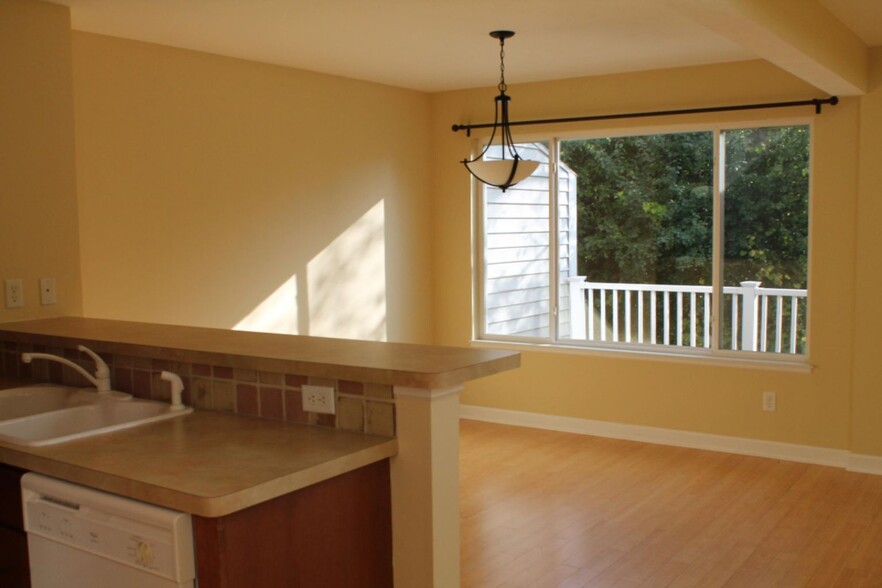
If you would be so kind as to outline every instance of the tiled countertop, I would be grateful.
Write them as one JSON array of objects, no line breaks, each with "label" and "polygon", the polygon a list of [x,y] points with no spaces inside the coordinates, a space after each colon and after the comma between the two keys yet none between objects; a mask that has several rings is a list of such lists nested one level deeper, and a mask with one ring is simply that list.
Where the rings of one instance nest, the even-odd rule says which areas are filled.
[{"label": "tiled countertop", "polygon": [[157,505],[206,517],[223,516],[392,456],[398,451],[395,439],[205,411],[198,411],[180,418],[54,446],[28,448],[0,442],[0,462]]},{"label": "tiled countertop", "polygon": [[285,335],[72,317],[61,317],[0,324],[0,340],[38,342],[48,345],[73,347],[82,343],[97,352],[150,357],[176,361],[222,365],[238,368],[420,388],[439,389],[457,386],[468,381],[520,367],[520,356],[517,352]]}]

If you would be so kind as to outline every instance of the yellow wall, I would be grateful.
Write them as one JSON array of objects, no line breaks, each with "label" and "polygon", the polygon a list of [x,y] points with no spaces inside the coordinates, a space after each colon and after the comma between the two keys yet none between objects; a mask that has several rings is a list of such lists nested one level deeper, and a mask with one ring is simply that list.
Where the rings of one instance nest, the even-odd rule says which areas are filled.
[{"label": "yellow wall", "polygon": [[[3,278],[21,278],[25,302],[22,308],[6,309],[0,295],[0,322],[80,313],[82,307],[80,277],[74,147],[69,13],[66,7],[23,0],[0,0],[0,293]],[[40,277],[56,277],[58,304],[47,306],[40,305],[39,282]]]},{"label": "yellow wall", "polygon": [[854,345],[854,361],[852,447],[856,453],[882,455],[882,338],[882,305],[880,301],[882,290],[882,233],[882,166],[879,159],[882,154],[882,47],[876,47],[871,54],[870,91],[861,101],[860,179],[857,224],[857,269],[855,314],[857,318]]},{"label": "yellow wall", "polygon": [[[463,403],[496,408],[844,449],[849,447],[851,410],[850,400],[855,266],[854,260],[860,108],[859,99],[846,99],[815,119],[810,285],[811,373],[793,372],[648,360],[614,355],[584,355],[525,351],[521,370],[468,384]],[[772,66],[760,61],[753,62],[617,75],[513,86],[511,90],[513,119],[526,119],[811,98],[820,92]],[[471,334],[470,178],[457,162],[469,152],[470,143],[463,133],[449,132],[451,123],[484,122],[492,115],[492,89],[443,93],[433,97],[433,137],[436,156],[435,235],[434,265],[438,282],[446,285],[445,296],[436,297],[435,314],[439,344],[467,345]],[[725,119],[749,121],[762,117],[811,116],[812,109],[732,114]],[[766,390],[778,392],[778,412],[761,411],[761,393]],[[645,126],[698,122],[697,118],[641,122]],[[601,128],[585,126],[567,130]]]},{"label": "yellow wall", "polygon": [[[70,31],[67,8],[33,1],[0,0],[0,185],[0,277],[23,277],[29,304],[21,311],[0,310],[0,321],[60,314],[427,342],[446,344],[469,346],[471,329],[471,211],[469,178],[459,163],[472,145],[463,133],[451,133],[451,123],[486,121],[491,114],[493,88],[431,95],[194,52]],[[812,373],[651,361],[618,356],[525,352],[521,370],[469,384],[462,400],[475,405],[812,445],[882,456],[882,367],[878,334],[882,329],[878,259],[882,249],[882,166],[882,49],[872,51],[871,92],[845,101],[815,119],[811,292]],[[535,118],[815,97],[817,90],[761,61],[512,86],[514,118]],[[47,308],[36,303],[36,279],[48,275],[58,278],[60,304]],[[778,412],[762,413],[759,397],[764,389],[779,392]],[[804,110],[730,115],[730,120],[810,114]]]},{"label": "yellow wall", "polygon": [[73,32],[73,60],[85,316],[353,338],[429,342],[432,336],[429,260],[429,98],[422,93],[190,51],[84,33]]}]

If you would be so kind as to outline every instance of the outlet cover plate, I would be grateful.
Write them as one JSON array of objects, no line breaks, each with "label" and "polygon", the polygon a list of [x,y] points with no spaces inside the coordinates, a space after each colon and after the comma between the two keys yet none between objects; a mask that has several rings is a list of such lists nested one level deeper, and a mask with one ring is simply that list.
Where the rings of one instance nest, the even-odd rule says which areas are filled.
[{"label": "outlet cover plate", "polygon": [[309,385],[302,385],[302,402],[304,411],[327,414],[335,414],[335,390],[333,387]]},{"label": "outlet cover plate", "polygon": [[46,305],[57,304],[56,280],[52,277],[48,278],[40,278],[40,286],[41,304]]},{"label": "outlet cover plate", "polygon": [[775,412],[777,408],[777,397],[775,392],[771,391],[763,391],[763,397],[762,401],[763,405],[763,411],[771,412]]},{"label": "outlet cover plate", "polygon": [[23,288],[21,279],[15,278],[17,279],[5,279],[5,304],[6,308],[18,308],[23,307]]}]

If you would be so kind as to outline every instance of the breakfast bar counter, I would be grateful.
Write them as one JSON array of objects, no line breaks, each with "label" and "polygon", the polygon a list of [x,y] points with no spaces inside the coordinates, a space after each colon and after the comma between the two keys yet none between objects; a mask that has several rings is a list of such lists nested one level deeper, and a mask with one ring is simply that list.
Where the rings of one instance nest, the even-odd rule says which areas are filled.
[{"label": "breakfast bar counter", "polygon": [[[154,383],[162,370],[177,371],[190,382],[189,402],[198,410],[184,417],[53,446],[32,449],[0,443],[0,462],[196,515],[205,544],[220,541],[229,518],[252,512],[270,525],[278,516],[271,507],[290,514],[298,496],[307,496],[329,513],[337,507],[324,498],[339,491],[362,501],[347,517],[364,523],[354,535],[363,535],[377,526],[378,518],[361,517],[373,504],[390,503],[394,585],[418,588],[435,586],[453,588],[459,585],[459,396],[466,382],[518,368],[521,355],[506,351],[337,339],[70,317],[61,317],[0,324],[4,374],[7,378],[39,379],[36,368],[20,366],[21,352],[63,353],[68,359],[79,360],[78,344],[112,360],[114,381],[128,384],[133,395],[163,400],[162,391]],[[299,398],[302,385],[332,388],[339,403],[335,415],[303,413]],[[317,510],[311,507],[299,510],[298,519],[308,519]],[[43,378],[58,382],[62,372],[57,367]],[[319,519],[300,527],[322,528],[325,522]],[[246,566],[256,553],[242,559]],[[372,495],[357,488],[374,488]],[[239,527],[247,534],[251,525]]]},{"label": "breakfast bar counter", "polygon": [[431,389],[446,388],[519,367],[521,354],[504,351],[288,335],[74,317],[62,317],[0,324],[0,340],[28,342],[56,346],[86,345],[97,352],[147,357],[172,361],[226,365],[231,367]]}]

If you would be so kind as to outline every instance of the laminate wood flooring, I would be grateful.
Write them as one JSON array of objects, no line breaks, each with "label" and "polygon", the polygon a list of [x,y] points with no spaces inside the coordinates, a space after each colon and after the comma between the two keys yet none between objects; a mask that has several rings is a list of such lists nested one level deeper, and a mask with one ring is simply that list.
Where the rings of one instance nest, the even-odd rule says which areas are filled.
[{"label": "laminate wood flooring", "polygon": [[853,473],[837,468],[463,420],[461,424],[461,520],[462,588],[697,587],[882,587],[882,476]]}]

